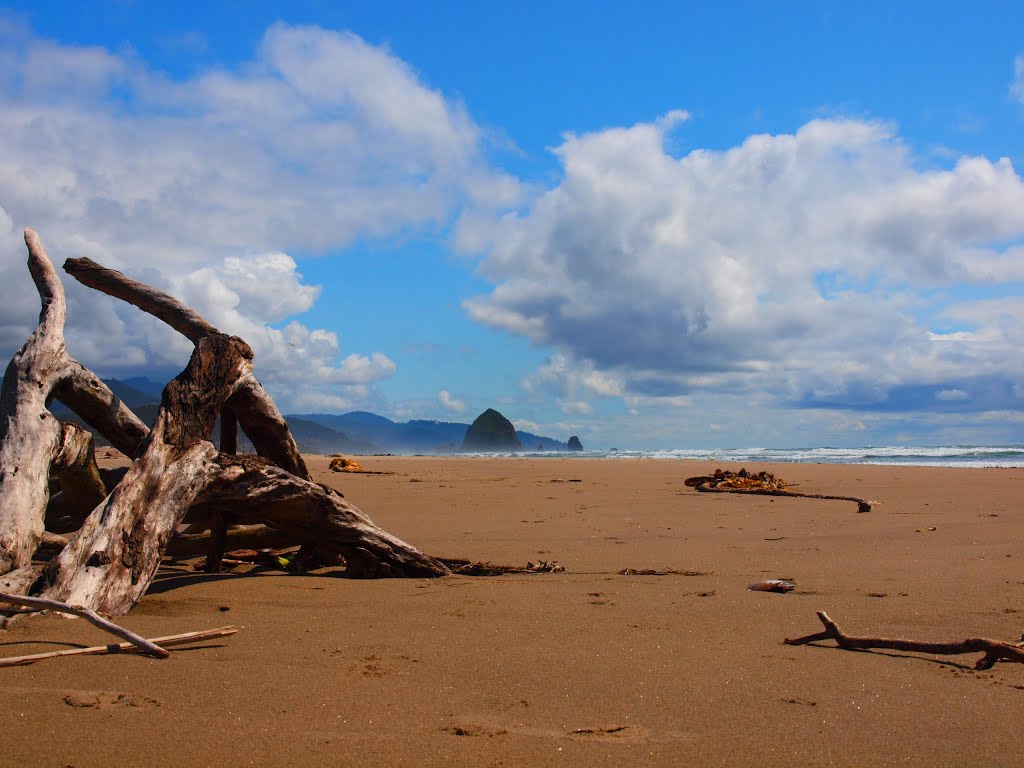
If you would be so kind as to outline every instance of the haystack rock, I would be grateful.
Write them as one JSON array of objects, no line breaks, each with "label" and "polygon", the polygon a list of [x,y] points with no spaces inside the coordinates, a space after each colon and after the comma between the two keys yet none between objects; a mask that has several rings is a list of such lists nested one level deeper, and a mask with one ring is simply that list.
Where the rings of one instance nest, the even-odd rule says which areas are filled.
[{"label": "haystack rock", "polygon": [[523,449],[511,422],[495,409],[488,409],[477,417],[467,430],[462,445],[462,451],[490,452],[495,451],[517,451]]},{"label": "haystack rock", "polygon": [[573,435],[569,438],[568,442],[567,447],[569,451],[583,451],[584,449],[582,444],[578,436]]}]

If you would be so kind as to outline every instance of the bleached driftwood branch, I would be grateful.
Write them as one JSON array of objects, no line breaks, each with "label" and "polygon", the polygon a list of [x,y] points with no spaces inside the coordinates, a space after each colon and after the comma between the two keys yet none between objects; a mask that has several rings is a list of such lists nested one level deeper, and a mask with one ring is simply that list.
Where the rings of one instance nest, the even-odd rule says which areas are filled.
[{"label": "bleached driftwood branch", "polygon": [[[20,666],[30,664],[40,660],[73,655],[96,655],[118,653],[136,653],[143,652],[136,644],[126,642],[117,644],[66,649],[57,651],[11,657],[0,658],[0,667]],[[147,641],[163,648],[220,638],[237,633],[237,628],[230,626],[220,628],[190,632],[157,638],[153,638]]]},{"label": "bleached driftwood branch", "polygon": [[786,645],[800,645],[823,640],[834,640],[841,649],[853,650],[888,649],[942,655],[956,655],[980,652],[984,655],[975,663],[975,668],[980,670],[989,669],[998,661],[1024,663],[1024,646],[985,638],[971,638],[956,642],[926,642],[902,639],[846,635],[824,611],[818,611],[817,616],[825,627],[824,631],[793,639],[784,639]]},{"label": "bleached driftwood branch", "polygon": [[127,641],[144,652],[159,658],[165,658],[169,655],[167,651],[139,635],[104,618],[91,609],[83,607],[70,605],[56,600],[34,597],[11,595],[0,593],[0,602],[29,608],[36,611],[51,610],[84,618],[97,627]]}]

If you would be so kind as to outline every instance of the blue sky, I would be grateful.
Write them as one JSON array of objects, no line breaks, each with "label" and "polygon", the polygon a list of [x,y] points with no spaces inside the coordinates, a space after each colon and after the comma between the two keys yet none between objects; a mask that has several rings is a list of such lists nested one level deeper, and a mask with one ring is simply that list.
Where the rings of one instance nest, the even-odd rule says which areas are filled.
[{"label": "blue sky", "polygon": [[[10,355],[27,336],[38,307],[25,271],[21,227],[36,227],[55,259],[84,254],[167,288],[255,347],[260,378],[287,412],[373,410],[395,418],[467,419],[495,406],[524,428],[593,445],[646,448],[1022,442],[1024,432],[1024,185],[1018,172],[1024,163],[1024,8],[1014,3],[694,3],[243,3],[7,3],[0,12],[0,268],[5,300],[0,308],[0,352]],[[172,374],[187,360],[188,345],[130,309],[69,285],[71,352],[103,375]]]}]

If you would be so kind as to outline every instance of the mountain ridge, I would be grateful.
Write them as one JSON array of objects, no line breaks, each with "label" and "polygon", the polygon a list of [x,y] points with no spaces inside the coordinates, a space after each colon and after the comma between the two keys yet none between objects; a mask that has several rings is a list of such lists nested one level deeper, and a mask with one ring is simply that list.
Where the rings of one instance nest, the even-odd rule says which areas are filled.
[{"label": "mountain ridge", "polygon": [[[396,422],[384,416],[367,411],[352,411],[344,414],[302,413],[283,414],[300,450],[305,453],[327,454],[336,453],[450,453],[459,452],[470,424],[427,419],[414,419],[404,422]],[[152,425],[158,410],[163,386],[145,377],[133,377],[123,380],[108,378],[103,379],[115,396],[131,409],[148,425]],[[521,430],[515,430],[523,451],[569,451],[567,442]],[[60,420],[75,422],[89,428],[60,402],[52,403],[53,414]],[[240,451],[252,450],[251,444],[240,435]],[[219,440],[219,423],[214,431],[213,441]],[[98,445],[108,445],[103,438],[97,434]]]}]

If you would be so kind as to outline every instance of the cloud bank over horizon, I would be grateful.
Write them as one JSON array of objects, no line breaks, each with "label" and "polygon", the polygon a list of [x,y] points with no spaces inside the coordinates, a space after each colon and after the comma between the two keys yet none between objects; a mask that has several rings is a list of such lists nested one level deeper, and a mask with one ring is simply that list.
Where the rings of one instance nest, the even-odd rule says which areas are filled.
[{"label": "cloud bank over horizon", "polygon": [[753,398],[765,405],[887,411],[981,411],[1024,408],[1022,342],[1024,302],[1019,295],[976,297],[971,292],[1024,282],[1024,183],[1007,158],[961,157],[949,168],[921,167],[891,125],[855,119],[815,119],[791,134],[750,136],[741,145],[722,151],[694,150],[678,158],[665,149],[669,132],[680,120],[664,120],[581,135],[568,134],[556,151],[564,176],[520,215],[505,217],[486,232],[478,226],[463,233],[465,240],[488,245],[480,270],[497,287],[464,303],[472,318],[560,351],[534,379],[573,404],[591,397],[625,397],[631,405],[688,405],[691,394],[713,392]]},{"label": "cloud bank over horizon", "polygon": [[[700,413],[700,429],[732,441],[746,434],[737,405],[805,423],[808,434],[852,434],[905,420],[908,434],[952,434],[960,424],[1020,423],[1024,402],[1024,181],[1008,158],[957,153],[918,154],[893,122],[841,116],[808,119],[786,132],[750,133],[730,146],[699,149],[681,141],[698,118],[679,108],[649,121],[564,135],[552,152],[558,167],[538,180],[517,177],[494,158],[493,131],[472,118],[472,106],[430,84],[396,53],[349,32],[279,22],[269,27],[247,61],[175,77],[155,69],[132,50],[62,44],[0,17],[0,280],[8,287],[0,311],[0,348],[9,355],[23,343],[39,311],[25,266],[20,228],[35,227],[57,265],[67,256],[86,256],[173,293],[225,331],[241,335],[254,347],[259,377],[286,412],[384,410],[409,416],[472,415],[473,377],[461,370],[405,402],[388,401],[381,384],[402,375],[398,355],[381,352],[370,330],[348,337],[340,309],[332,328],[302,317],[331,298],[301,275],[298,260],[317,256],[347,270],[346,256],[361,244],[440,240],[488,287],[458,299],[469,322],[529,341],[549,357],[538,367],[509,374],[504,404],[523,407],[516,424],[612,438],[624,426],[671,441],[677,424],[664,413]],[[192,346],[147,315],[66,280],[70,309],[70,352],[103,375],[173,374],[184,365]],[[1024,103],[1024,56],[1016,57],[1009,98]],[[391,297],[397,303],[433,300],[426,286],[422,295]],[[997,87],[1006,103],[1005,69]]]}]

